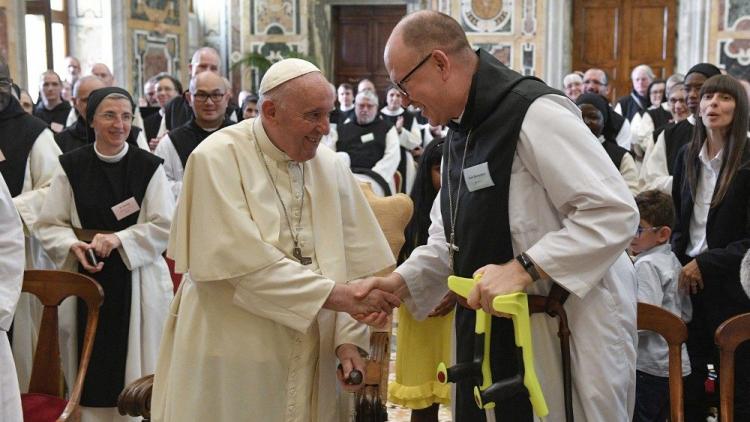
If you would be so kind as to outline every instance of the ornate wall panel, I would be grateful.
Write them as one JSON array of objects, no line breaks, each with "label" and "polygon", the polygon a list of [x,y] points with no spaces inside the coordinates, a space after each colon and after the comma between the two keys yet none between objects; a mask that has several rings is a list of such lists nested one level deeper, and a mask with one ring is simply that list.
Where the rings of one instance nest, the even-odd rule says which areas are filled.
[{"label": "ornate wall panel", "polygon": [[160,73],[165,72],[173,75],[177,75],[177,70],[180,63],[180,53],[179,36],[172,34],[161,34],[157,32],[150,32],[142,30],[133,30],[134,54],[134,60],[132,63],[132,70],[134,77],[134,83],[136,87],[140,87],[150,78]]},{"label": "ornate wall panel", "polygon": [[715,0],[719,7],[712,7],[710,22],[709,60],[718,64],[730,74],[750,81],[750,3],[746,0]]}]

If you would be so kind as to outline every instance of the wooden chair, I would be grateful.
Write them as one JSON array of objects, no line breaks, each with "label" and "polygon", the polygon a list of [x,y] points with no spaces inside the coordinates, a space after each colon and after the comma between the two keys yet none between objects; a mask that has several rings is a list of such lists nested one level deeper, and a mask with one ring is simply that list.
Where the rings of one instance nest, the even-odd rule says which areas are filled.
[{"label": "wooden chair", "polygon": [[[80,420],[79,402],[88,365],[92,351],[97,327],[99,312],[104,296],[102,288],[94,279],[81,274],[63,271],[39,270],[28,270],[24,274],[22,291],[35,295],[41,302],[44,307],[37,345],[34,357],[28,393],[21,395],[25,422],[30,422],[55,420],[59,422],[76,421]],[[61,302],[69,296],[77,296],[85,302],[88,311],[86,328],[77,376],[68,401],[63,398],[62,388],[63,384],[58,334],[58,318],[57,309]]]},{"label": "wooden chair", "polygon": [[637,329],[652,331],[661,335],[668,343],[669,365],[670,417],[671,422],[680,422],[684,420],[682,365],[681,349],[688,336],[687,327],[681,318],[668,311],[656,306],[638,302],[637,307]]},{"label": "wooden chair", "polygon": [[720,355],[720,414],[721,422],[733,422],[734,398],[734,372],[735,368],[734,361],[734,357],[735,351],[738,345],[746,341],[750,340],[750,313],[735,316],[722,323],[717,329],[715,333],[715,342],[719,349]]}]

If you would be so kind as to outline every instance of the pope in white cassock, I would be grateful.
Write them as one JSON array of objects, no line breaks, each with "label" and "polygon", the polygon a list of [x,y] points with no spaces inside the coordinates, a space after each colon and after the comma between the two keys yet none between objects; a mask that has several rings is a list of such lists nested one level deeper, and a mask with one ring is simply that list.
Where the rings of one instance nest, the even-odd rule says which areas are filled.
[{"label": "pope in white cassock", "polygon": [[[60,270],[76,271],[94,278],[103,288],[105,297],[101,307],[93,349],[83,386],[81,401],[83,422],[133,420],[119,415],[116,408],[118,395],[127,384],[155,370],[158,349],[173,287],[166,263],[162,256],[166,247],[174,204],[160,158],[127,142],[133,118],[134,103],[128,92],[115,86],[93,90],[89,95],[86,121],[90,123],[88,136],[93,142],[60,156],[61,171],[53,180],[36,226],[40,240]],[[85,306],[77,309],[78,345],[82,344],[86,314]],[[95,253],[97,262],[89,262],[86,255],[90,249]]]},{"label": "pope in white cassock", "polygon": [[[151,411],[153,421],[338,421],[337,394],[342,388],[349,391],[359,388],[341,382],[354,368],[365,372],[360,350],[368,350],[369,330],[349,314],[381,322],[399,302],[393,295],[376,290],[360,301],[353,298],[354,287],[345,282],[388,268],[395,260],[373,214],[349,169],[338,162],[333,151],[318,147],[322,136],[329,132],[328,114],[334,109],[334,93],[316,66],[296,58],[276,62],[265,74],[260,86],[259,118],[246,120],[210,135],[189,156],[167,254],[175,260],[177,271],[186,274],[170,310],[155,377]],[[336,358],[344,369],[338,374]]]},{"label": "pope in white cassock", "polygon": [[[402,91],[407,105],[414,102],[433,125],[448,123],[450,127],[443,161],[441,194],[433,206],[429,241],[388,277],[368,279],[404,298],[415,316],[426,316],[446,293],[446,278],[453,273],[463,277],[482,274],[481,280],[469,295],[467,307],[458,306],[456,316],[456,361],[468,362],[473,357],[475,308],[491,311],[493,297],[518,291],[546,295],[555,282],[570,294],[564,306],[571,329],[572,406],[576,421],[631,421],[635,394],[636,326],[636,286],[633,267],[624,251],[637,228],[638,210],[622,178],[583,122],[574,103],[536,78],[523,76],[511,70],[483,50],[473,51],[458,23],[447,15],[424,10],[407,16],[394,29],[385,47],[385,64],[391,78]],[[550,411],[546,421],[564,421],[562,365],[557,321],[542,313],[531,316],[536,371]],[[533,417],[527,395],[519,394],[497,402],[495,410],[482,411],[474,404],[471,380],[457,383],[454,418],[458,421],[532,421]],[[495,317],[492,322],[491,369],[495,380],[517,374],[513,328],[508,319]]]},{"label": "pope in white cassock", "polygon": [[12,202],[11,197],[3,177],[0,175],[0,234],[0,293],[0,420],[7,422],[19,422],[23,421],[19,387],[13,358],[8,340],[7,331],[12,323],[14,311],[21,291],[24,269],[24,238],[21,221]]}]

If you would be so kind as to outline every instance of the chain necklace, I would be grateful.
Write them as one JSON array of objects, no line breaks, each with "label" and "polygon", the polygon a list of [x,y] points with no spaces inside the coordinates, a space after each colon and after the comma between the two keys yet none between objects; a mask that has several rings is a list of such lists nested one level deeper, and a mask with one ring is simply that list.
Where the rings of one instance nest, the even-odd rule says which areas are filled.
[{"label": "chain necklace", "polygon": [[[287,225],[289,229],[294,245],[293,252],[293,256],[303,265],[308,265],[312,264],[312,258],[303,256],[299,243],[299,232],[294,229],[286,207],[270,171],[265,155],[261,149],[257,140],[258,138],[255,132],[255,128],[253,123],[253,134],[255,138],[255,147],[260,156],[277,197],[282,207]],[[301,224],[302,214],[304,207],[304,197],[305,199],[304,186],[305,176],[303,163],[297,163],[301,166],[302,178],[302,189],[303,189],[299,216],[296,227],[300,228]]]},{"label": "chain necklace", "polygon": [[455,132],[451,130],[448,141],[448,160],[447,158],[448,176],[447,178],[448,186],[449,212],[451,221],[451,226],[448,245],[449,249],[449,264],[452,271],[454,267],[454,254],[459,252],[459,248],[456,244],[455,239],[455,225],[459,207],[460,193],[463,177],[463,173],[471,131],[468,132],[464,148],[459,177],[458,186],[456,191],[455,210],[454,208],[452,192],[450,172],[451,170],[451,161],[452,151],[451,147],[453,135]]}]

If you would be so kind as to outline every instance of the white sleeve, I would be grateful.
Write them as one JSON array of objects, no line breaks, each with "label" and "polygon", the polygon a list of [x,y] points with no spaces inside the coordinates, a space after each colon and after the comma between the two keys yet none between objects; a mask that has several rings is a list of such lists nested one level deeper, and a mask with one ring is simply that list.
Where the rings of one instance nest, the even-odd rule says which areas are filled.
[{"label": "white sleeve", "polygon": [[[632,150],[639,158],[643,158],[648,147],[651,142],[654,130],[655,130],[653,121],[649,113],[644,113],[640,119],[638,125],[631,125],[631,132]],[[634,121],[635,123],[635,116]]]},{"label": "white sleeve", "polygon": [[38,218],[46,195],[53,178],[60,169],[58,157],[61,153],[52,133],[49,129],[45,129],[37,138],[30,152],[27,167],[27,174],[30,184],[25,181],[23,185],[31,187],[12,199],[27,229],[31,232]]},{"label": "white sleeve", "polygon": [[136,141],[137,145],[139,148],[150,152],[150,149],[147,141],[145,135],[145,131],[141,130],[138,135]]},{"label": "white sleeve", "polygon": [[614,111],[620,115],[622,116],[622,110],[621,106],[619,102],[617,102],[614,108]]},{"label": "white sleeve", "polygon": [[58,269],[65,270],[74,268],[78,259],[70,252],[70,247],[78,241],[73,229],[78,222],[73,221],[76,212],[73,194],[68,178],[64,171],[60,171],[54,178],[47,194],[37,223],[34,228],[40,241],[49,257]]},{"label": "white sleeve", "polygon": [[182,182],[184,171],[181,160],[168,133],[164,136],[155,149],[154,154],[158,156],[164,160],[163,166],[168,182],[170,190],[176,201],[178,199],[182,186]]},{"label": "white sleeve", "polygon": [[116,233],[122,244],[118,250],[126,266],[130,270],[152,263],[161,258],[162,253],[166,250],[175,206],[173,197],[169,189],[163,167],[159,166],[154,173],[149,183],[142,201],[138,223]]},{"label": "white sleeve", "polygon": [[638,173],[634,158],[629,154],[626,153],[623,157],[621,161],[619,169],[620,173],[623,177],[627,184],[628,188],[633,195],[637,195],[639,192],[639,184]]},{"label": "white sleeve", "polygon": [[631,134],[630,123],[626,120],[625,120],[622,127],[618,133],[616,137],[616,143],[620,146],[624,148],[629,151],[631,150]]},{"label": "white sleeve", "polygon": [[400,145],[408,150],[411,150],[420,146],[421,146],[422,142],[421,136],[418,125],[415,118],[409,131],[404,127],[399,135],[399,141]]},{"label": "white sleeve", "polygon": [[521,127],[517,152],[520,162],[544,189],[548,200],[560,217],[561,229],[546,233],[526,251],[533,261],[553,279],[577,296],[582,297],[599,282],[615,261],[620,257],[631,240],[639,221],[638,208],[621,175],[576,112],[572,102],[547,94],[533,102],[527,112]]},{"label": "white sleeve", "polygon": [[642,191],[655,189],[670,195],[672,191],[672,177],[668,172],[664,132],[662,131],[653,147],[649,149],[646,153],[640,174],[640,190]]},{"label": "white sleeve", "polygon": [[399,138],[394,126],[386,134],[386,144],[383,157],[373,166],[372,170],[382,176],[393,190],[393,183],[394,175],[398,167],[400,160]]},{"label": "white sleeve", "polygon": [[428,232],[429,236],[427,243],[413,250],[408,259],[398,267],[395,271],[403,277],[408,287],[410,296],[405,302],[413,316],[417,319],[423,319],[427,317],[448,291],[447,284],[447,278],[452,272],[449,261],[448,245],[446,241],[440,206],[440,194],[439,192],[430,210],[431,224]]},{"label": "white sleeve", "polygon": [[13,315],[20,295],[23,278],[25,263],[24,237],[21,220],[14,206],[7,186],[2,176],[0,176],[0,233],[3,233],[0,237],[0,331],[7,331],[10,327],[13,320]]}]

